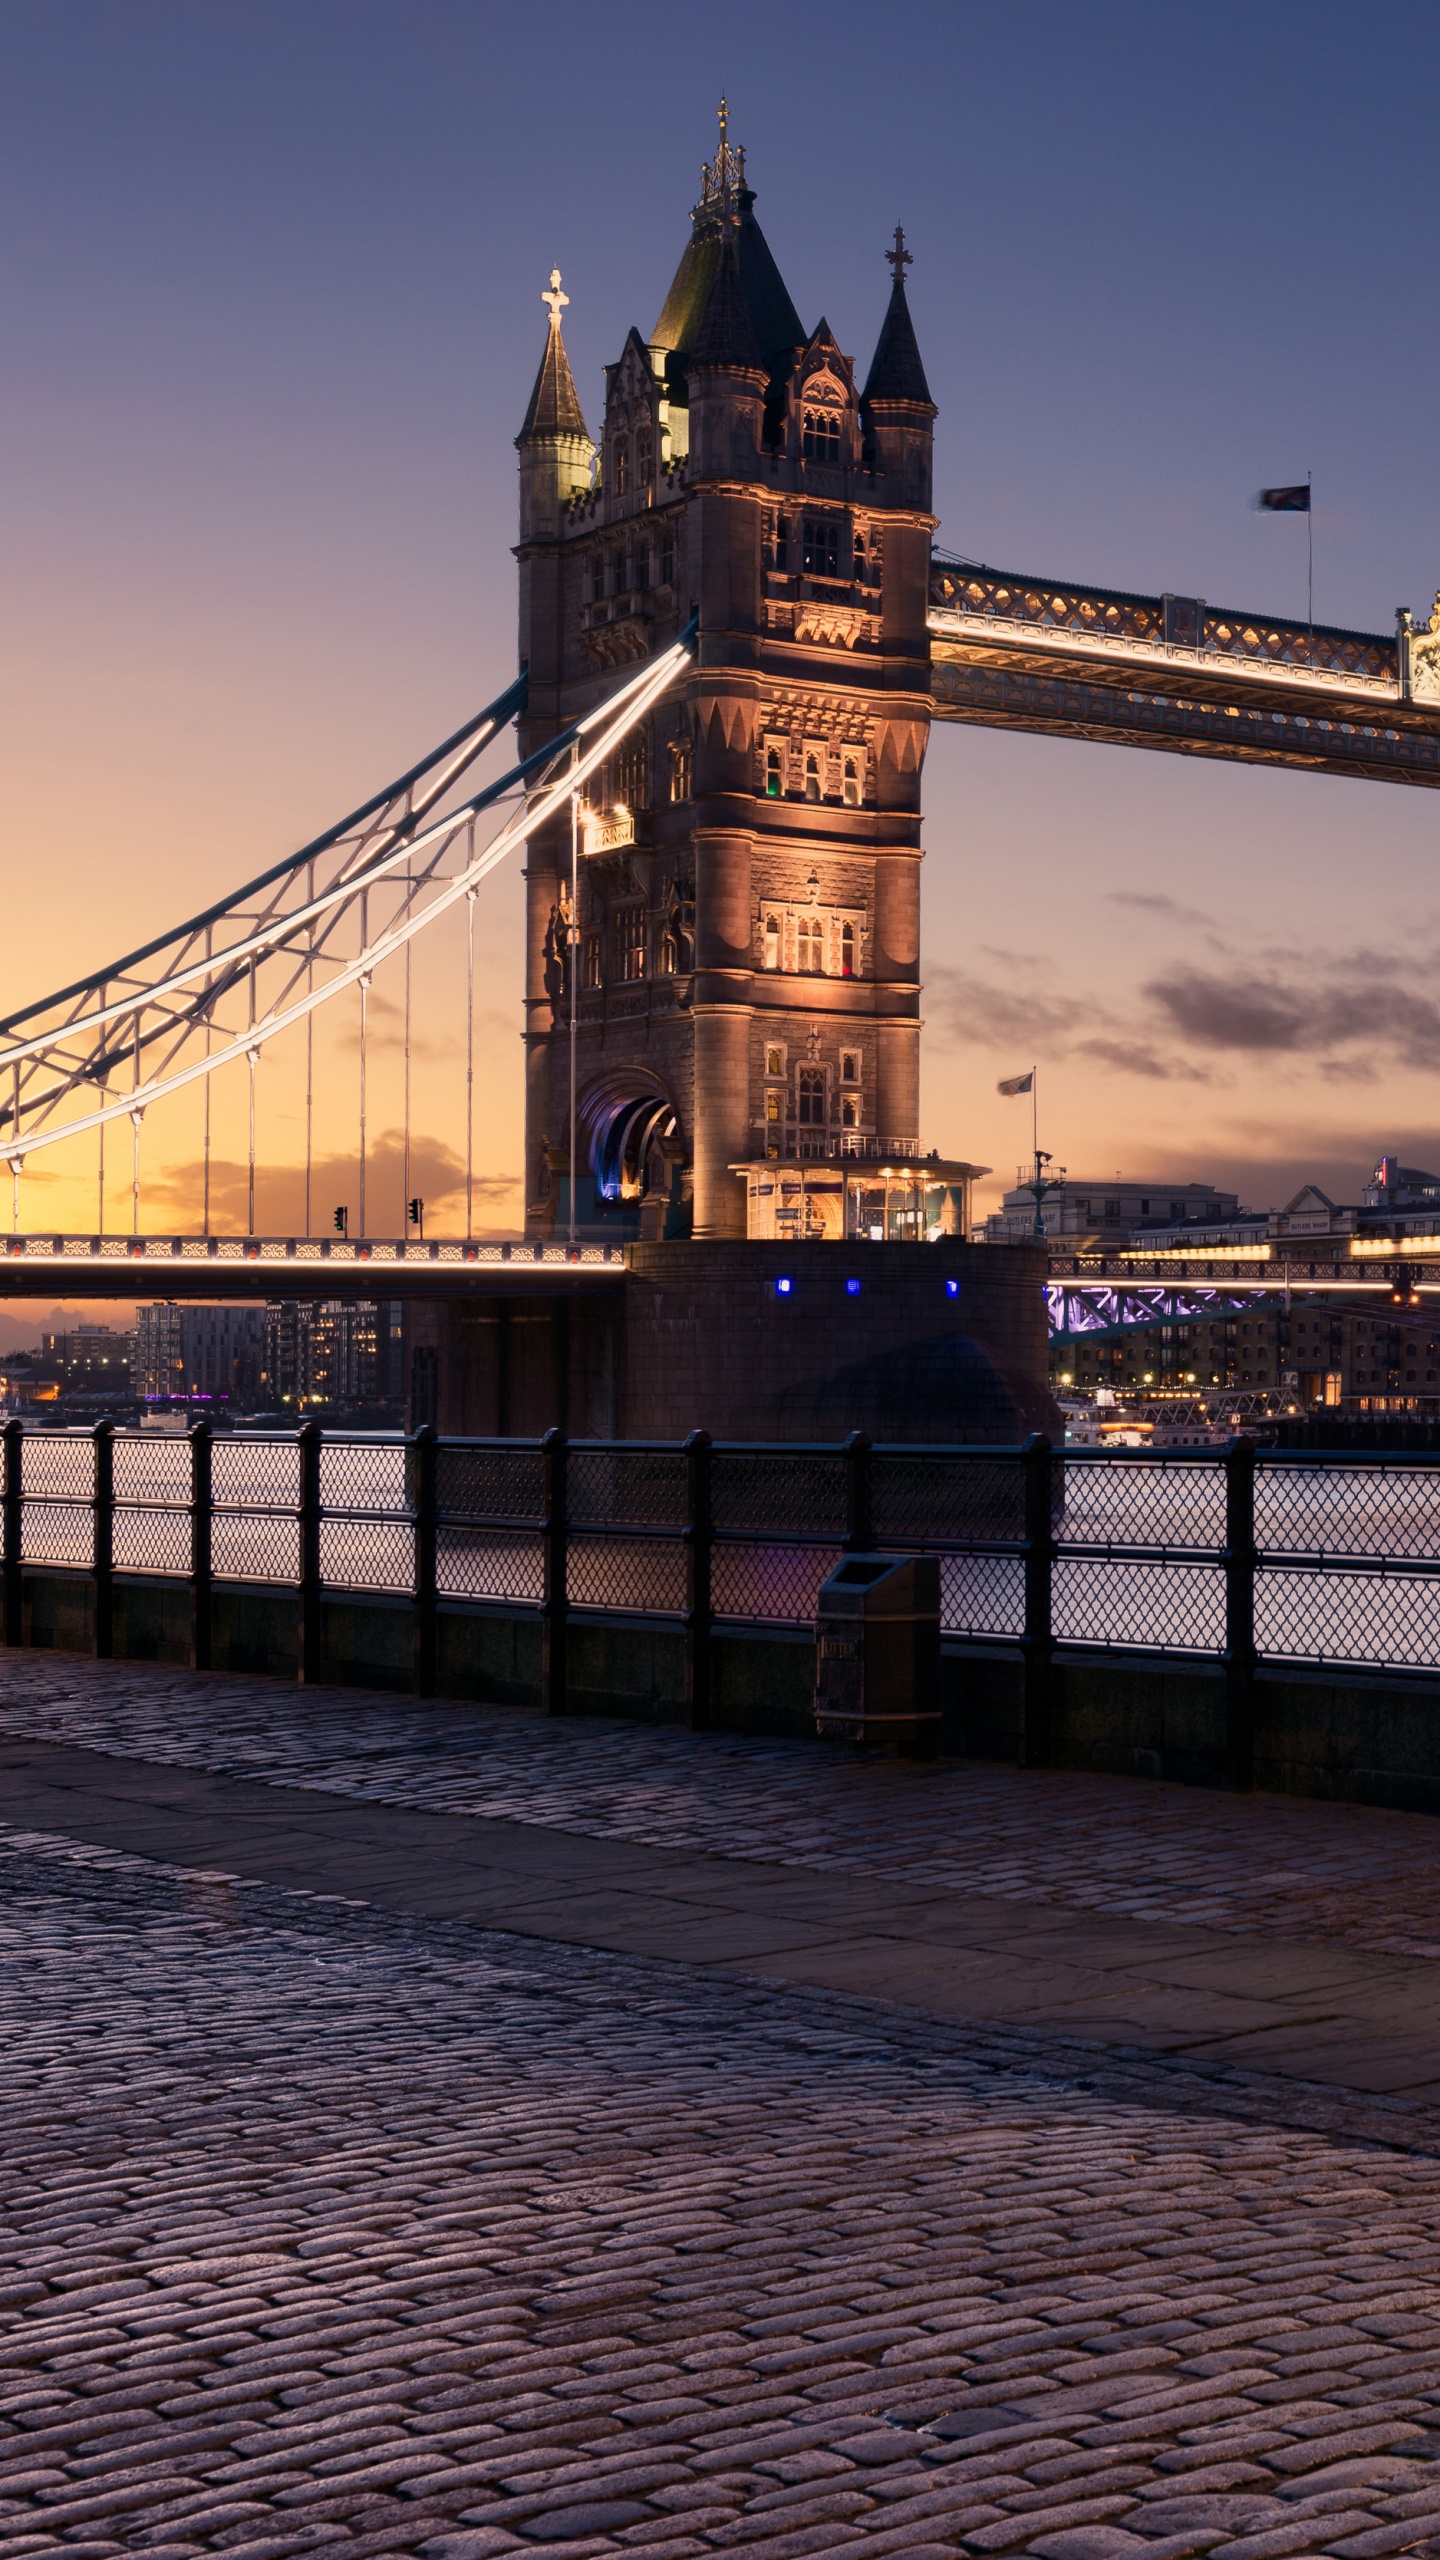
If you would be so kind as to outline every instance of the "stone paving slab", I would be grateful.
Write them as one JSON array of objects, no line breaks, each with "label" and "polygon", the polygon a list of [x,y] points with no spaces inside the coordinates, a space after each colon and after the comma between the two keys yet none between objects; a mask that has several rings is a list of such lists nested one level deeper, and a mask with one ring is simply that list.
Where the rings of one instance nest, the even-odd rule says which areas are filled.
[{"label": "stone paving slab", "polygon": [[1440,2116],[1164,2060],[1124,2060],[730,1975],[532,1941],[0,1829],[0,2546],[10,2555],[210,2554],[488,2560],[557,2548],[582,2559],[1011,2554],[1018,2560],[1279,2560],[1440,2551]]},{"label": "stone paving slab", "polygon": [[780,1871],[781,1908],[769,1904],[772,1869],[680,1851],[547,1831],[535,1825],[352,1802],[321,1791],[120,1759],[72,1746],[0,1738],[0,1801],[10,1822],[162,1861],[371,1903],[392,1911],[488,1923],[517,1935],[858,1994],[946,2018],[1035,2026],[1096,2044],[1189,2053],[1326,2085],[1424,2095],[1440,2090],[1440,1974],[1427,1960],[1282,1944],[1260,1937],[1042,1912],[1032,1932],[1028,1910],[978,1895],[895,1889],[858,1907],[846,1874]]},{"label": "stone paving slab", "polygon": [[822,1868],[1067,1911],[1082,1910],[1138,1921],[1340,1942],[1376,1952],[1440,1956],[1440,1830],[1430,1816],[1261,1795],[1242,1798],[1155,1782],[963,1764],[924,1767],[862,1760],[835,1748],[583,1719],[555,1719],[354,1692],[302,1690],[283,1683],[18,1651],[0,1657],[0,1732],[73,1743],[146,1761],[300,1784],[317,1791],[745,1861]]}]

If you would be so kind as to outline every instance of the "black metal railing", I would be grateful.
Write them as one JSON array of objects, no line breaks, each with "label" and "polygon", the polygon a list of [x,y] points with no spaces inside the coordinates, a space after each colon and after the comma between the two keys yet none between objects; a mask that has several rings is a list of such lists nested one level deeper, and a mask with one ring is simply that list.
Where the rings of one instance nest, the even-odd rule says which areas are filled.
[{"label": "black metal railing", "polygon": [[24,1642],[26,1573],[73,1575],[90,1583],[94,1651],[113,1649],[117,1589],[139,1577],[189,1584],[193,1662],[210,1664],[216,1587],[257,1585],[293,1592],[301,1678],[320,1677],[326,1594],[392,1594],[411,1608],[415,1690],[434,1694],[440,1614],[457,1607],[533,1614],[542,1629],[546,1701],[564,1704],[570,1631],[587,1617],[666,1625],[684,1632],[688,1707],[697,1725],[708,1719],[716,1631],[811,1626],[822,1581],[847,1550],[938,1554],[944,1631],[953,1642],[1017,1651],[1024,1666],[1026,1758],[1051,1756],[1055,1665],[1101,1654],[1145,1654],[1223,1668],[1230,1774],[1243,1785],[1249,1772],[1256,1675],[1270,1665],[1427,1675],[1440,1671],[1440,1459],[1429,1453],[1340,1456],[1261,1451],[1241,1440],[1222,1451],[1060,1451],[1038,1436],[1019,1449],[874,1446],[860,1433],[838,1447],[719,1443],[697,1430],[683,1444],[575,1441],[554,1430],[538,1441],[363,1437],[306,1424],[296,1433],[162,1433],[101,1423],[86,1432],[41,1429],[5,1424],[1,1512],[5,1641]]}]

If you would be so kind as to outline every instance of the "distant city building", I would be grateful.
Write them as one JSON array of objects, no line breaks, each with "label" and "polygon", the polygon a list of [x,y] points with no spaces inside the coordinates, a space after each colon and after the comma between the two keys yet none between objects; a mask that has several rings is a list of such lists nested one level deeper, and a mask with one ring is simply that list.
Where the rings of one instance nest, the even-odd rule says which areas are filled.
[{"label": "distant city building", "polygon": [[67,1389],[91,1390],[128,1400],[131,1393],[132,1365],[136,1338],[134,1332],[118,1332],[102,1324],[63,1331],[47,1331],[41,1335],[40,1351],[43,1362],[62,1380]]},{"label": "distant city building", "polygon": [[[1142,1231],[1233,1219],[1239,1210],[1238,1196],[1217,1190],[1213,1184],[1156,1179],[1134,1182],[1063,1177],[1045,1194],[1042,1205],[1043,1230],[1048,1238],[1095,1237],[1122,1244]],[[1033,1190],[1022,1182],[1003,1195],[1002,1208],[985,1219],[979,1233],[987,1243],[1023,1242],[1035,1234],[1035,1203]]]},{"label": "distant city building", "polygon": [[401,1405],[401,1303],[335,1299],[316,1303],[289,1301],[273,1303],[264,1310],[264,1391],[267,1404],[282,1412],[324,1414],[389,1409]]},{"label": "distant city building", "polygon": [[179,1401],[228,1407],[240,1412],[254,1410],[262,1398],[265,1334],[263,1311],[245,1306],[206,1305],[186,1306],[165,1302],[138,1310],[134,1365],[136,1398],[147,1403]]}]

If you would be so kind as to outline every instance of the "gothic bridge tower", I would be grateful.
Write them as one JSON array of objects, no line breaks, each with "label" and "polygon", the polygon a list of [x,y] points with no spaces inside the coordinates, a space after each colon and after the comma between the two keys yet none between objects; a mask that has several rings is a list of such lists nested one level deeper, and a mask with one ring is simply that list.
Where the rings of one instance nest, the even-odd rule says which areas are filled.
[{"label": "gothic bridge tower", "polygon": [[[649,338],[632,329],[607,378],[597,463],[563,345],[557,276],[545,352],[520,437],[520,650],[531,679],[521,742],[527,753],[600,700],[622,672],[666,646],[698,611],[697,661],[593,790],[571,958],[568,824],[531,839],[528,862],[526,1216],[531,1232],[564,1231],[573,1163],[576,1219],[585,1235],[745,1236],[747,1186],[730,1168],[748,1162],[918,1146],[920,780],[931,711],[927,610],[934,412],[907,304],[903,234],[896,233],[890,302],[863,389],[825,321],[805,332],[756,219],[742,152],[729,144],[722,131],[672,286]],[[570,977],[577,977],[578,1128],[569,1129]]]}]

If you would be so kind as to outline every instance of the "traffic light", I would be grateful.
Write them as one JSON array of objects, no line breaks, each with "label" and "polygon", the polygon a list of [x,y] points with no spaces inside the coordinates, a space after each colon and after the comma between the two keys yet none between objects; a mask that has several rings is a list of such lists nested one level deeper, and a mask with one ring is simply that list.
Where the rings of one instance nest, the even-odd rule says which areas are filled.
[{"label": "traffic light", "polygon": [[342,1235],[348,1235],[348,1207],[342,1206],[336,1206],[333,1212],[333,1225],[335,1230]]},{"label": "traffic light", "polygon": [[417,1196],[410,1199],[407,1205],[407,1212],[409,1224],[419,1230],[423,1239],[423,1226],[424,1200]]}]

